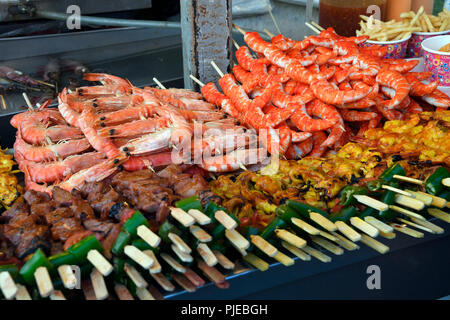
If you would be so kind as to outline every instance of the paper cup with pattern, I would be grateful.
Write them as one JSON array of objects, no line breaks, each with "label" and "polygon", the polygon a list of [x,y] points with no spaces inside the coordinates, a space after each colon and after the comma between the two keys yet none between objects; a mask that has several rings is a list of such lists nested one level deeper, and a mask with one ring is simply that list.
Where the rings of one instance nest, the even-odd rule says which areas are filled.
[{"label": "paper cup with pattern", "polygon": [[405,58],[408,44],[408,42],[411,36],[409,38],[401,39],[403,40],[387,41],[377,41],[369,40],[362,44],[363,47],[369,47],[373,45],[380,45],[388,48],[387,54],[382,58],[399,59]]},{"label": "paper cup with pattern", "polygon": [[438,36],[426,39],[422,43],[422,47],[424,54],[425,67],[425,71],[429,71],[433,73],[433,78],[439,80],[442,86],[446,87],[450,87],[450,52],[439,51],[439,49],[450,43],[450,35],[445,35],[441,36]]},{"label": "paper cup with pattern", "polygon": [[414,32],[411,37],[408,43],[407,53],[407,57],[410,58],[422,57],[423,56],[423,52],[421,44],[423,41],[429,38],[437,36],[446,35],[450,34],[450,30],[446,30],[448,31],[434,32]]}]

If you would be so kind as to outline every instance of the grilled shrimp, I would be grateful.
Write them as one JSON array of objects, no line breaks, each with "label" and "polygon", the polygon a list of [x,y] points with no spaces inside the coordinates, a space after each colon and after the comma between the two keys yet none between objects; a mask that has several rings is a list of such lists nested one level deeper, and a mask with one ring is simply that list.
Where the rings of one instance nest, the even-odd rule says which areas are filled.
[{"label": "grilled shrimp", "polygon": [[405,77],[411,86],[410,94],[413,96],[421,97],[425,95],[431,94],[432,92],[436,90],[440,83],[440,81],[438,80],[431,82],[427,84],[422,83],[417,77],[411,74],[405,74]]},{"label": "grilled shrimp", "polygon": [[421,97],[421,99],[430,104],[436,107],[448,109],[450,106],[450,97],[448,96],[444,93],[437,89],[430,94]]},{"label": "grilled shrimp", "polygon": [[360,100],[364,98],[370,94],[372,90],[370,87],[366,88],[350,90],[345,91],[341,91],[332,86],[329,82],[325,80],[321,80],[316,82],[311,85],[313,91],[316,97],[325,102],[329,104],[337,105],[341,105],[354,102]]},{"label": "grilled shrimp", "polygon": [[409,95],[410,90],[410,86],[408,82],[404,76],[398,72],[389,70],[384,69],[379,71],[376,80],[381,85],[391,88],[395,90],[395,96],[390,100],[382,102],[389,110],[395,107],[400,104],[402,100]]},{"label": "grilled shrimp", "polygon": [[265,156],[266,150],[261,148],[257,149],[239,149],[232,152],[226,155],[221,155],[204,159],[201,164],[199,164],[200,167],[210,172],[227,172],[239,170],[241,168],[246,165],[255,164],[259,161]]}]

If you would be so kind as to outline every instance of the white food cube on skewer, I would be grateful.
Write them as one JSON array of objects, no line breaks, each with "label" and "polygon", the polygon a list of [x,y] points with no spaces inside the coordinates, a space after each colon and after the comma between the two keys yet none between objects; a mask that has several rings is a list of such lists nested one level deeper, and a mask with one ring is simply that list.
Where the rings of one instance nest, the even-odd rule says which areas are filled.
[{"label": "white food cube on skewer", "polygon": [[183,210],[179,208],[171,207],[170,210],[170,212],[173,218],[175,219],[185,227],[189,227],[189,226],[194,224],[195,222],[195,218],[190,215]]},{"label": "white food cube on skewer", "polygon": [[8,300],[9,300],[13,299],[16,295],[18,290],[18,288],[15,283],[9,272],[5,271],[0,273],[0,288],[2,292],[4,297]]},{"label": "white food cube on skewer", "polygon": [[103,276],[107,276],[113,271],[113,267],[109,261],[105,258],[103,256],[98,250],[93,249],[88,252],[87,256],[87,260],[91,262],[99,272],[101,272]]},{"label": "white food cube on skewer", "polygon": [[158,247],[161,241],[161,238],[147,227],[143,225],[142,225],[137,228],[137,235],[154,248]]},{"label": "white food cube on skewer", "polygon": [[49,274],[47,268],[43,267],[38,267],[35,271],[34,276],[40,295],[44,298],[49,297],[54,290],[53,284],[52,282]]},{"label": "white food cube on skewer", "polygon": [[97,300],[102,300],[106,299],[109,295],[102,273],[100,272],[95,268],[91,272],[90,276],[92,284],[92,287],[94,291]]},{"label": "white food cube on skewer", "polygon": [[154,262],[150,257],[140,250],[134,246],[130,245],[126,245],[124,249],[124,253],[134,261],[144,268],[145,269],[150,269]]},{"label": "white food cube on skewer", "polygon": [[226,229],[231,230],[236,228],[238,223],[225,212],[221,210],[215,212],[215,219],[225,227]]},{"label": "white food cube on skewer", "polygon": [[199,225],[206,225],[210,223],[211,223],[211,218],[206,215],[202,212],[196,209],[189,209],[187,213],[193,217]]}]

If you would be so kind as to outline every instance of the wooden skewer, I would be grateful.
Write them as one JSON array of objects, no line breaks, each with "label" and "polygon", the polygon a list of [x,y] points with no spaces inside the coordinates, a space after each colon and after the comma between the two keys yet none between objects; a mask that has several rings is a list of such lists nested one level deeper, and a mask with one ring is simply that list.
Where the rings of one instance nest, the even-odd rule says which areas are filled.
[{"label": "wooden skewer", "polygon": [[217,259],[219,264],[225,269],[232,270],[235,268],[235,264],[231,261],[224,255],[219,251],[215,250],[213,250],[213,252]]},{"label": "wooden skewer", "polygon": [[349,225],[342,221],[336,221],[335,224],[339,231],[343,234],[349,239],[354,242],[360,241],[361,237],[362,236],[351,227]]},{"label": "wooden skewer", "polygon": [[[350,220],[351,224],[358,229],[363,232],[372,237],[377,237],[379,233],[378,229],[369,224],[358,217],[351,217]],[[361,233],[361,237],[362,239],[362,235]]]},{"label": "wooden skewer", "polygon": [[92,286],[92,282],[90,280],[86,279],[87,280],[83,280],[81,286],[86,300],[96,300],[96,297]]},{"label": "wooden skewer", "polygon": [[437,234],[442,234],[444,231],[444,229],[428,221],[424,221],[419,219],[413,218],[410,219],[417,224],[421,225],[428,228],[432,230]]},{"label": "wooden skewer", "polygon": [[95,268],[91,272],[90,276],[92,284],[93,289],[97,300],[105,300],[109,295],[104,279],[104,278],[101,272]]},{"label": "wooden skewer", "polygon": [[215,219],[225,227],[226,229],[231,230],[235,229],[237,226],[237,222],[233,219],[225,212],[221,210],[215,212]]},{"label": "wooden skewer", "polygon": [[125,272],[133,282],[138,288],[144,288],[148,286],[148,284],[147,282],[137,270],[132,266],[127,263],[125,263],[124,270]]},{"label": "wooden skewer", "polygon": [[331,262],[332,258],[328,256],[316,249],[309,246],[307,246],[302,249],[310,255],[321,261],[325,263]]},{"label": "wooden skewer", "polygon": [[232,26],[242,34],[245,35],[246,32],[241,28],[235,24],[233,22]]},{"label": "wooden skewer", "polygon": [[194,225],[193,225],[189,227],[190,233],[198,240],[205,243],[213,241],[212,240],[212,236],[198,226]]},{"label": "wooden skewer", "polygon": [[47,268],[41,266],[36,269],[34,275],[39,292],[41,296],[41,297],[45,298],[50,296],[50,295],[54,290],[53,284],[52,282],[49,274]]},{"label": "wooden skewer", "polygon": [[208,246],[208,245],[204,243],[200,243],[197,247],[197,251],[202,258],[208,266],[215,266],[218,262],[218,260],[214,254]]},{"label": "wooden skewer", "polygon": [[324,28],[319,25],[319,24],[314,21],[311,21],[311,24],[315,27],[321,31],[325,30]]},{"label": "wooden skewer", "polygon": [[249,248],[250,246],[250,242],[238,232],[235,230],[225,230],[225,235],[228,240],[236,247],[244,250]]},{"label": "wooden skewer", "polygon": [[171,233],[168,234],[168,238],[183,252],[189,254],[193,251],[192,250],[184,241],[181,237],[176,234],[171,232]]},{"label": "wooden skewer", "polygon": [[8,300],[9,300],[13,299],[16,295],[18,291],[18,288],[14,281],[9,272],[5,271],[0,273],[0,289],[2,292],[4,297]]},{"label": "wooden skewer", "polygon": [[419,211],[423,209],[424,209],[425,205],[424,203],[416,199],[406,196],[400,194],[396,194],[395,197],[395,201],[396,203],[415,210]]},{"label": "wooden skewer", "polygon": [[15,299],[18,300],[32,300],[32,299],[26,287],[22,285],[17,285],[18,289],[17,294],[16,292]]},{"label": "wooden skewer", "polygon": [[172,273],[172,277],[178,285],[188,292],[190,292],[191,293],[196,291],[197,289],[197,287],[183,275],[174,273],[173,275]]},{"label": "wooden skewer", "polygon": [[247,255],[243,257],[244,261],[245,261],[256,268],[263,272],[269,269],[269,264],[265,261],[252,253],[248,253]]},{"label": "wooden skewer", "polygon": [[432,195],[419,191],[417,191],[416,194],[420,196],[427,196],[431,198],[432,200],[432,205],[437,207],[440,208],[444,208],[448,205],[448,201],[447,203],[446,199]]},{"label": "wooden skewer", "polygon": [[414,227],[423,231],[425,231],[431,233],[435,233],[434,231],[428,228],[415,223],[401,218],[396,218],[397,220],[406,225],[408,225]]},{"label": "wooden skewer", "polygon": [[0,94],[0,98],[2,103],[2,106],[4,110],[7,110],[7,106],[3,95]]},{"label": "wooden skewer", "polygon": [[264,0],[265,4],[269,6],[268,7],[269,14],[278,33],[281,34],[281,32],[277,22],[273,14],[272,9],[270,5],[271,4],[268,4],[266,0]]},{"label": "wooden skewer", "polygon": [[424,234],[423,233],[407,227],[393,223],[391,223],[391,225],[395,230],[413,237],[416,238],[423,238],[424,236]]},{"label": "wooden skewer", "polygon": [[23,92],[22,94],[25,101],[30,111],[31,109],[31,111],[34,110],[33,105],[32,105],[30,100],[29,99],[28,94],[27,96],[26,92]]},{"label": "wooden skewer", "polygon": [[381,231],[385,233],[389,233],[393,232],[393,228],[390,226],[372,216],[368,216],[364,218],[364,222],[365,221],[374,227]]},{"label": "wooden skewer", "polygon": [[365,205],[380,211],[383,211],[388,210],[389,206],[386,204],[382,202],[365,195],[354,195],[354,198],[359,202]]},{"label": "wooden skewer", "polygon": [[219,68],[214,61],[211,61],[211,64],[218,74],[222,77],[224,76],[224,74]]},{"label": "wooden skewer", "polygon": [[448,223],[450,223],[450,214],[443,211],[439,209],[433,208],[428,208],[427,211],[430,215],[444,221]]},{"label": "wooden skewer", "polygon": [[161,258],[167,263],[174,269],[179,272],[182,273],[186,272],[186,269],[173,258],[173,257],[166,253],[161,253]]},{"label": "wooden skewer", "polygon": [[156,282],[166,291],[171,292],[175,290],[175,286],[169,281],[163,273],[158,273],[154,274],[151,274],[151,275]]},{"label": "wooden skewer", "polygon": [[419,219],[426,220],[424,217],[416,213],[406,209],[394,205],[390,205],[389,207],[390,209],[403,214],[409,217],[414,217]]},{"label": "wooden skewer", "polygon": [[281,243],[283,247],[296,256],[300,259],[304,261],[310,261],[312,257],[302,250],[296,247],[285,241],[282,241]]},{"label": "wooden skewer", "polygon": [[124,251],[125,255],[126,255],[138,264],[143,268],[146,269],[150,269],[153,265],[154,264],[154,260],[152,259],[147,255],[139,249],[134,246],[130,245],[128,245],[124,247]]},{"label": "wooden skewer", "polygon": [[211,218],[206,215],[202,212],[196,209],[189,209],[187,213],[192,216],[199,225],[206,225],[211,223]]},{"label": "wooden skewer", "polygon": [[275,232],[276,236],[281,239],[293,245],[298,248],[302,248],[307,245],[305,240],[290,232],[286,230],[280,229],[276,229]]},{"label": "wooden skewer", "polygon": [[253,244],[267,255],[270,257],[274,257],[278,252],[277,248],[276,248],[260,236],[256,235],[251,235],[250,237]]},{"label": "wooden skewer", "polygon": [[283,253],[279,251],[273,258],[282,264],[287,267],[295,264],[295,261],[291,258]]},{"label": "wooden skewer", "polygon": [[319,32],[321,31],[309,23],[308,22],[304,22],[306,23],[304,24],[314,32],[317,34],[321,33]]},{"label": "wooden skewer", "polygon": [[361,241],[363,243],[382,254],[384,254],[386,253],[390,250],[389,247],[380,242],[365,234],[362,234]]},{"label": "wooden skewer", "polygon": [[341,255],[345,252],[344,251],[343,249],[324,239],[320,237],[316,236],[311,236],[312,241],[320,246],[325,249],[335,254],[336,255]]},{"label": "wooden skewer", "polygon": [[320,230],[319,230],[313,226],[302,220],[297,218],[291,218],[292,223],[296,226],[308,233],[312,235],[318,235],[320,232]]},{"label": "wooden skewer", "polygon": [[379,234],[379,236],[383,237],[383,238],[391,240],[396,238],[396,234],[394,232],[388,233],[386,233],[382,231],[380,231]]},{"label": "wooden skewer", "polygon": [[233,44],[237,50],[241,47],[239,45],[233,38],[232,40]]},{"label": "wooden skewer", "polygon": [[271,38],[273,38],[275,35],[270,32],[266,29],[262,30]]},{"label": "wooden skewer", "polygon": [[[337,241],[337,238],[330,233],[320,230],[319,235],[331,241]],[[333,232],[335,231],[331,231],[329,232]]]},{"label": "wooden skewer", "polygon": [[50,296],[50,300],[67,300],[64,295],[60,290],[55,290]]},{"label": "wooden skewer", "polygon": [[450,178],[445,178],[442,180],[442,184],[448,187],[450,187]]},{"label": "wooden skewer", "polygon": [[427,206],[431,206],[433,203],[433,198],[429,195],[425,193],[421,193],[407,189],[405,190],[410,193],[412,196],[414,198],[422,202]]},{"label": "wooden skewer", "polygon": [[103,276],[107,276],[113,271],[113,267],[106,258],[103,257],[98,250],[93,249],[88,252],[87,256],[87,260],[93,264],[98,271],[102,273]]},{"label": "wooden skewer", "polygon": [[136,290],[136,294],[139,299],[142,300],[156,300],[150,292],[145,288],[137,288]]},{"label": "wooden skewer", "polygon": [[358,245],[353,242],[349,240],[345,237],[336,232],[332,232],[332,235],[336,237],[337,239],[335,242],[339,244],[342,247],[350,251],[352,251],[356,250],[360,248]]},{"label": "wooden skewer", "polygon": [[413,178],[408,177],[399,175],[394,175],[393,178],[407,182],[409,182],[418,185],[422,186],[426,183],[424,181]]},{"label": "wooden skewer", "polygon": [[195,222],[195,218],[190,215],[183,210],[179,208],[171,207],[170,210],[170,212],[172,216],[173,217],[185,227],[188,227],[194,224]]},{"label": "wooden skewer", "polygon": [[198,79],[191,74],[190,77],[192,80],[202,87],[206,84],[203,83]]},{"label": "wooden skewer", "polygon": [[149,271],[151,272],[149,273],[157,273],[161,272],[162,268],[156,256],[152,250],[146,250],[142,252],[150,257],[154,262]]},{"label": "wooden skewer", "polygon": [[318,224],[328,231],[336,231],[337,229],[336,225],[331,221],[325,217],[318,213],[313,211],[309,211],[309,213],[310,219]]},{"label": "wooden skewer", "polygon": [[62,265],[57,268],[57,270],[65,288],[70,289],[74,289],[77,285],[77,279],[74,274],[71,266],[69,265]]},{"label": "wooden skewer", "polygon": [[115,284],[114,289],[115,292],[119,299],[120,300],[134,300],[134,298],[129,291],[126,286],[125,286],[121,284]]},{"label": "wooden skewer", "polygon": [[144,225],[142,225],[137,228],[137,235],[152,247],[154,248],[158,247],[161,241],[161,238],[147,227]]},{"label": "wooden skewer", "polygon": [[157,78],[153,77],[153,81],[158,85],[158,87],[162,89],[166,89],[166,88]]},{"label": "wooden skewer", "polygon": [[183,262],[185,262],[189,263],[193,261],[193,257],[189,254],[184,252],[178,247],[174,244],[171,247],[171,248],[178,258]]},{"label": "wooden skewer", "polygon": [[387,185],[382,185],[382,188],[388,190],[392,191],[396,193],[404,195],[410,197],[412,197],[412,195],[411,193],[394,187]]}]

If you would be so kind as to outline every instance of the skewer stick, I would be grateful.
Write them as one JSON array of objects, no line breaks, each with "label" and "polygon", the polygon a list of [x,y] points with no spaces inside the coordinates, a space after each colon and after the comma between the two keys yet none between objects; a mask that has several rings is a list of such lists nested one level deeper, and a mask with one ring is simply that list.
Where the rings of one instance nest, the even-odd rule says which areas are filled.
[{"label": "skewer stick", "polygon": [[180,248],[173,244],[171,247],[171,248],[176,255],[182,262],[186,262],[189,263],[193,261],[193,257],[189,254],[182,251]]},{"label": "skewer stick", "polygon": [[124,247],[124,251],[125,255],[126,255],[138,264],[145,269],[150,269],[150,267],[154,265],[154,260],[152,259],[147,255],[139,249],[134,246],[130,245],[128,245]]},{"label": "skewer stick", "polygon": [[114,289],[115,292],[119,299],[120,300],[134,300],[134,298],[129,291],[126,286],[125,286],[121,284],[115,284]]},{"label": "skewer stick", "polygon": [[336,237],[337,239],[335,242],[339,244],[342,247],[350,251],[353,251],[359,249],[360,247],[356,244],[340,234],[336,232],[332,232],[332,235]]},{"label": "skewer stick", "polygon": [[16,292],[15,299],[18,300],[32,300],[32,299],[26,287],[22,285],[17,285],[18,289],[17,294]]},{"label": "skewer stick", "polygon": [[302,249],[302,250],[306,252],[310,255],[321,261],[325,263],[331,262],[332,259],[331,258],[320,251],[316,249],[309,246],[307,246]]},{"label": "skewer stick", "polygon": [[324,28],[319,25],[319,24],[314,21],[311,21],[311,24],[315,27],[321,31],[325,30]]},{"label": "skewer stick", "polygon": [[16,295],[18,291],[18,287],[16,285],[9,272],[5,271],[0,273],[0,289],[2,292],[4,297],[8,300],[9,300],[13,299]]},{"label": "skewer stick", "polygon": [[433,230],[432,230],[428,228],[415,223],[401,218],[395,218],[399,221],[406,225],[408,225],[427,232],[432,233],[434,234]]},{"label": "skewer stick", "polygon": [[403,214],[409,217],[412,217],[423,220],[427,220],[424,217],[416,213],[398,206],[392,205],[389,206],[390,209]]},{"label": "skewer stick", "polygon": [[410,219],[415,223],[419,225],[421,225],[432,230],[434,233],[438,234],[442,234],[444,231],[444,229],[428,221],[424,221],[419,219],[413,218]]},{"label": "skewer stick", "polygon": [[281,32],[276,20],[273,14],[272,9],[270,5],[271,4],[268,4],[266,0],[264,0],[265,4],[269,6],[268,7],[269,14],[272,20],[274,25],[276,28],[278,33],[281,34]]},{"label": "skewer stick", "polygon": [[310,261],[312,257],[302,250],[294,246],[287,242],[283,241],[281,243],[283,247],[296,256],[300,259],[304,261]]},{"label": "skewer stick", "polygon": [[214,254],[208,246],[208,245],[204,243],[200,243],[197,247],[197,251],[202,258],[208,266],[215,266],[218,262],[218,260]]},{"label": "skewer stick", "polygon": [[202,212],[196,209],[189,209],[187,213],[192,216],[199,225],[206,225],[210,223],[211,223],[211,218],[206,215]]},{"label": "skewer stick", "polygon": [[92,286],[92,282],[90,280],[86,279],[87,280],[83,280],[81,285],[82,287],[83,293],[85,297],[86,300],[96,300],[96,297]]},{"label": "skewer stick", "polygon": [[277,248],[276,248],[260,236],[256,235],[251,235],[250,237],[253,244],[267,255],[270,257],[274,257],[278,252]]},{"label": "skewer stick", "polygon": [[279,251],[273,258],[285,266],[288,267],[296,263],[295,262],[292,258],[291,258],[283,253]]},{"label": "skewer stick", "polygon": [[388,209],[389,207],[388,205],[382,202],[365,195],[354,195],[354,198],[359,202],[365,205],[380,211],[384,211]]},{"label": "skewer stick", "polygon": [[166,253],[161,253],[161,258],[167,263],[174,269],[179,272],[182,273],[186,272],[186,269],[173,258],[173,257]]},{"label": "skewer stick", "polygon": [[419,191],[417,191],[416,194],[420,196],[427,196],[431,198],[432,200],[432,204],[430,204],[439,208],[446,208],[444,207],[448,206],[448,201],[447,203],[446,199],[439,197],[426,193]]},{"label": "skewer stick", "polygon": [[266,29],[262,30],[271,38],[275,37],[274,36],[274,34],[273,34],[269,31]]},{"label": "skewer stick", "polygon": [[286,230],[280,229],[276,229],[275,232],[276,236],[281,239],[293,245],[298,248],[302,248],[307,245],[305,240],[290,232]]},{"label": "skewer stick", "polygon": [[195,238],[201,242],[207,243],[212,241],[212,236],[198,226],[194,225],[193,225],[189,227],[190,232]]},{"label": "skewer stick", "polygon": [[250,246],[250,242],[238,232],[235,230],[225,230],[225,235],[228,240],[236,247],[244,250],[249,248]]},{"label": "skewer stick", "polygon": [[423,233],[407,227],[406,226],[398,225],[400,224],[391,223],[391,226],[397,231],[406,234],[415,238],[423,238],[424,236],[424,234]]},{"label": "skewer stick", "polygon": [[124,267],[124,271],[138,288],[144,288],[148,286],[148,284],[147,282],[137,270],[132,266],[126,263]]},{"label": "skewer stick", "polygon": [[361,237],[361,235],[357,232],[350,226],[344,222],[342,221],[336,221],[335,224],[339,231],[343,234],[349,239],[354,242],[360,241]]},{"label": "skewer stick", "polygon": [[77,279],[74,274],[71,266],[69,265],[62,265],[57,268],[57,270],[65,288],[70,289],[72,289],[76,287],[77,283]]},{"label": "skewer stick", "polygon": [[224,76],[224,74],[219,68],[214,61],[211,61],[211,64],[218,74],[222,77]]},{"label": "skewer stick", "polygon": [[317,34],[321,33],[319,32],[321,31],[309,23],[308,22],[304,22],[306,23],[304,24],[314,32]]},{"label": "skewer stick", "polygon": [[[378,229],[369,224],[358,217],[351,217],[350,220],[351,224],[358,229],[363,232],[372,237],[377,237],[379,233]],[[362,233],[361,235],[361,240],[362,238]]]},{"label": "skewer stick", "polygon": [[302,220],[297,218],[291,218],[291,222],[296,226],[303,230],[309,234],[314,235],[318,235],[320,232],[320,230],[319,230],[313,226]]},{"label": "skewer stick", "polygon": [[424,181],[413,178],[408,177],[399,175],[394,175],[393,178],[407,182],[415,184],[421,186],[422,186],[426,183]]},{"label": "skewer stick", "polygon": [[32,105],[30,100],[29,99],[28,94],[27,96],[26,92],[23,92],[22,94],[25,101],[30,111],[31,109],[31,111],[34,110],[33,105]]},{"label": "skewer stick", "polygon": [[149,271],[151,272],[149,273],[157,273],[161,272],[162,267],[161,266],[159,262],[156,257],[156,256],[152,250],[147,250],[143,251],[143,253],[150,257],[154,262]]},{"label": "skewer stick", "polygon": [[3,95],[0,94],[0,98],[2,103],[2,106],[4,110],[7,110],[7,106]]},{"label": "skewer stick", "polygon": [[233,38],[232,40],[233,44],[237,50],[241,47],[239,45]]},{"label": "skewer stick", "polygon": [[190,75],[190,78],[195,82],[202,87],[206,84],[203,83],[198,79],[192,75]]},{"label": "skewer stick", "polygon": [[393,228],[390,226],[372,216],[368,216],[364,218],[364,222],[365,221],[374,227],[381,231],[385,233],[389,233],[393,232]]},{"label": "skewer stick", "polygon": [[345,251],[341,248],[335,245],[327,240],[317,236],[312,236],[311,238],[313,242],[317,244],[323,248],[335,254],[336,255],[342,255],[344,252]]},{"label": "skewer stick", "polygon": [[55,85],[54,85],[50,83],[39,80],[37,80],[35,79],[36,82],[50,87],[55,88]]},{"label": "skewer stick", "polygon": [[390,250],[389,247],[380,242],[365,234],[362,234],[361,241],[363,243],[382,254],[384,254],[386,253]]},{"label": "skewer stick", "polygon": [[309,213],[310,219],[318,224],[328,231],[336,231],[337,229],[336,225],[331,221],[325,217],[318,213],[313,211],[309,211]]},{"label": "skewer stick", "polygon": [[445,178],[442,180],[442,184],[445,186],[450,187],[450,178]]},{"label": "skewer stick", "polygon": [[428,214],[429,214],[434,217],[444,221],[448,223],[450,223],[450,214],[443,211],[439,209],[433,208],[428,208],[427,210]]},{"label": "skewer stick", "polygon": [[231,261],[224,255],[219,251],[215,250],[211,251],[213,252],[217,259],[219,264],[225,269],[232,270],[235,268],[235,264]]},{"label": "skewer stick", "polygon": [[387,185],[382,185],[382,188],[388,190],[392,191],[396,193],[400,194],[410,197],[414,196],[411,193],[397,188]]},{"label": "skewer stick", "polygon": [[93,289],[97,300],[105,300],[109,295],[104,279],[104,278],[101,272],[95,268],[91,272],[90,276],[92,284]]},{"label": "skewer stick", "polygon": [[190,292],[191,293],[196,291],[197,289],[197,287],[183,275],[175,273],[171,275],[173,276],[172,277],[178,285],[188,292]]},{"label": "skewer stick", "polygon": [[50,300],[67,300],[64,295],[60,290],[55,290],[50,296]]},{"label": "skewer stick", "polygon": [[256,268],[263,272],[269,269],[269,264],[265,261],[252,253],[248,253],[247,255],[243,257],[244,261],[245,261]]},{"label": "skewer stick", "polygon": [[192,249],[185,243],[183,239],[176,234],[171,232],[168,235],[168,237],[173,243],[175,245],[179,248],[178,249],[185,253],[190,254],[192,251]]},{"label": "skewer stick", "polygon": [[40,295],[44,298],[49,297],[52,292],[53,292],[54,288],[49,274],[47,268],[43,267],[38,267],[35,271],[34,276]]},{"label": "skewer stick", "polygon": [[160,89],[166,89],[166,87],[155,77],[153,77],[153,80],[157,85]]},{"label": "skewer stick", "polygon": [[144,225],[142,225],[137,228],[137,235],[152,247],[154,248],[158,247],[161,241],[161,238],[147,227]]},{"label": "skewer stick", "polygon": [[242,34],[245,35],[246,32],[241,28],[235,24],[233,22],[232,26],[238,31]]},{"label": "skewer stick", "polygon": [[226,229],[231,230],[235,229],[237,226],[237,222],[233,219],[225,212],[221,210],[215,212],[214,216],[217,221],[223,225]]},{"label": "skewer stick", "polygon": [[175,286],[169,281],[163,273],[158,273],[154,274],[151,274],[151,275],[156,282],[166,291],[171,292],[175,290]]},{"label": "skewer stick", "polygon": [[412,197],[422,202],[427,206],[431,206],[433,202],[433,198],[429,195],[425,193],[420,193],[412,190],[406,189],[406,191],[413,195],[412,196]]},{"label": "skewer stick", "polygon": [[[320,230],[319,235],[331,241],[337,241],[337,238],[330,233]],[[333,232],[335,231],[331,231],[329,232]]]},{"label": "skewer stick", "polygon": [[113,267],[110,262],[103,257],[98,250],[93,249],[88,252],[87,256],[87,260],[93,264],[98,271],[102,273],[103,276],[107,276],[113,271]]},{"label": "skewer stick", "polygon": [[136,290],[136,294],[139,299],[142,300],[156,300],[150,292],[145,288],[137,288]]},{"label": "skewer stick", "polygon": [[398,195],[395,195],[395,201],[396,203],[404,206],[418,211],[422,210],[425,206],[426,205],[422,202],[416,199],[406,196],[400,194],[396,194]]},{"label": "skewer stick", "polygon": [[194,224],[195,222],[195,218],[190,215],[183,210],[179,208],[171,207],[170,210],[170,212],[173,218],[174,218],[179,222],[185,227],[188,227]]}]

